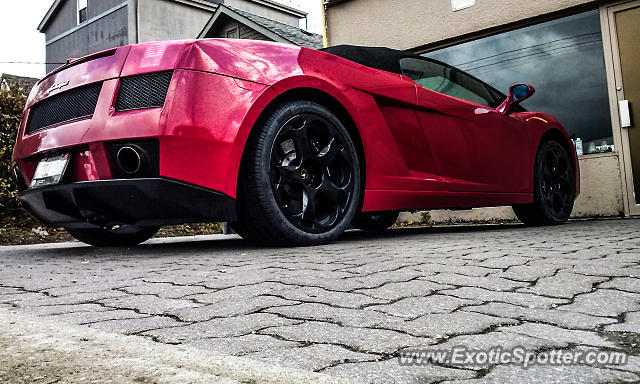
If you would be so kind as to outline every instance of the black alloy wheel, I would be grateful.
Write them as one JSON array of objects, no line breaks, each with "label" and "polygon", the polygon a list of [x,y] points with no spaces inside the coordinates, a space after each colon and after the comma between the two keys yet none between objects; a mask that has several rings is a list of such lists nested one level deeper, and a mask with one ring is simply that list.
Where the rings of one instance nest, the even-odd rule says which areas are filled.
[{"label": "black alloy wheel", "polygon": [[285,104],[275,110],[265,122],[255,137],[248,145],[250,150],[244,162],[239,185],[239,199],[238,206],[239,222],[232,224],[244,238],[262,243],[274,243],[282,245],[310,245],[328,242],[336,238],[347,229],[355,213],[361,190],[361,176],[358,158],[353,142],[345,126],[326,108],[308,101],[293,101]]},{"label": "black alloy wheel", "polygon": [[298,115],[286,122],[278,134],[271,149],[270,178],[272,190],[279,207],[292,224],[304,231],[311,233],[321,233],[331,229],[344,218],[355,184],[353,168],[353,158],[345,146],[344,139],[340,137],[336,126],[322,116],[307,113]]},{"label": "black alloy wheel", "polygon": [[529,225],[548,225],[561,224],[568,219],[573,209],[575,194],[575,179],[572,161],[564,148],[557,141],[546,141],[541,145],[536,158],[534,173],[534,200],[532,204],[514,206],[514,211],[520,220]]},{"label": "black alloy wheel", "polygon": [[539,171],[540,175],[540,187],[542,194],[542,200],[546,207],[552,214],[555,218],[561,218],[570,215],[573,202],[573,181],[572,168],[564,150],[558,146],[548,146],[543,156]]}]

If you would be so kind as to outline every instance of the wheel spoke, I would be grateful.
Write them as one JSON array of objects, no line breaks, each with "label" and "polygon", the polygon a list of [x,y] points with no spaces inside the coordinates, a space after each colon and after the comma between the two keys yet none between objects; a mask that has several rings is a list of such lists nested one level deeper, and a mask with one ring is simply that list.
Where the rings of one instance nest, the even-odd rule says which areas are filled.
[{"label": "wheel spoke", "polygon": [[555,151],[551,154],[553,155],[552,166],[552,170],[555,174],[556,173],[559,166],[560,160],[560,153],[556,151]]},{"label": "wheel spoke", "polygon": [[348,194],[345,187],[342,188],[337,186],[333,181],[326,177],[324,177],[322,182],[317,188],[318,192],[323,194],[327,197],[333,201],[338,203],[340,206],[348,196]]},{"label": "wheel spoke", "polygon": [[566,198],[566,194],[565,194],[561,192],[555,192],[554,195],[554,206],[554,212],[559,213],[557,214],[562,213],[562,212],[565,208],[567,199]]},{"label": "wheel spoke", "polygon": [[554,211],[555,195],[553,192],[554,191],[549,191],[549,192],[546,199],[547,201],[547,205],[549,208],[550,209]]},{"label": "wheel spoke", "polygon": [[308,134],[308,120],[305,120],[302,125],[302,126],[294,130],[294,142],[296,150],[296,159],[300,162],[305,160],[308,156],[312,155],[312,151]]},{"label": "wheel spoke", "polygon": [[327,166],[331,164],[344,150],[338,146],[335,140],[334,136],[323,149],[318,153],[317,157],[319,161],[322,166]]},{"label": "wheel spoke", "polygon": [[546,192],[546,200],[549,207],[553,207],[554,195],[553,191],[550,187]]},{"label": "wheel spoke", "polygon": [[544,179],[546,182],[550,182],[553,175],[553,159],[549,159],[548,156],[543,163],[543,170],[542,174]]},{"label": "wheel spoke", "polygon": [[296,166],[292,166],[280,166],[277,168],[279,173],[280,178],[279,180],[279,184],[291,184],[299,181],[299,177],[298,168],[300,168]]},{"label": "wheel spoke", "polygon": [[316,194],[314,190],[308,188],[303,190],[302,197],[302,219],[311,222],[315,222],[316,200]]}]

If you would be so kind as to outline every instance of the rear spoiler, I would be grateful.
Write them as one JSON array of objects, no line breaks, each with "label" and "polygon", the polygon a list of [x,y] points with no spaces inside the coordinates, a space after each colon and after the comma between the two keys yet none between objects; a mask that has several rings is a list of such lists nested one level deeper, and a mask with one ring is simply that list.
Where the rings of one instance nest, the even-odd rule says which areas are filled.
[{"label": "rear spoiler", "polygon": [[55,69],[47,74],[41,79],[39,80],[37,84],[41,83],[46,79],[54,74],[64,70],[75,65],[89,61],[97,59],[114,55],[117,50],[117,48],[110,49],[98,52],[79,58],[71,58],[67,59],[65,64]]}]

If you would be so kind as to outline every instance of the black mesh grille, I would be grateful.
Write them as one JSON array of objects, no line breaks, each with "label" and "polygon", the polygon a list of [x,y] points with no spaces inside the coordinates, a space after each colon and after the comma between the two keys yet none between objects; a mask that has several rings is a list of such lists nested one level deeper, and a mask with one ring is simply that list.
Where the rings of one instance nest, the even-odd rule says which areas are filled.
[{"label": "black mesh grille", "polygon": [[27,133],[32,133],[38,130],[46,128],[53,125],[81,118],[92,116],[96,107],[102,85],[102,82],[76,88],[45,99],[31,107],[29,120],[27,128]]},{"label": "black mesh grille", "polygon": [[149,108],[162,107],[164,104],[173,71],[167,71],[121,78],[119,90],[116,102],[116,111],[122,111]]}]

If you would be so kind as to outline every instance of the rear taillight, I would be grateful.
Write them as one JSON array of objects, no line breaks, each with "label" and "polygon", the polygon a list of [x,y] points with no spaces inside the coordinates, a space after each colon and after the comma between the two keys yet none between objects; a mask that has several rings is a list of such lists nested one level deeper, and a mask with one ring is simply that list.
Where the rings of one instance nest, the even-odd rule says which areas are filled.
[{"label": "rear taillight", "polygon": [[162,107],[165,101],[173,71],[158,72],[121,78],[115,107],[116,111],[124,111],[141,109]]}]

